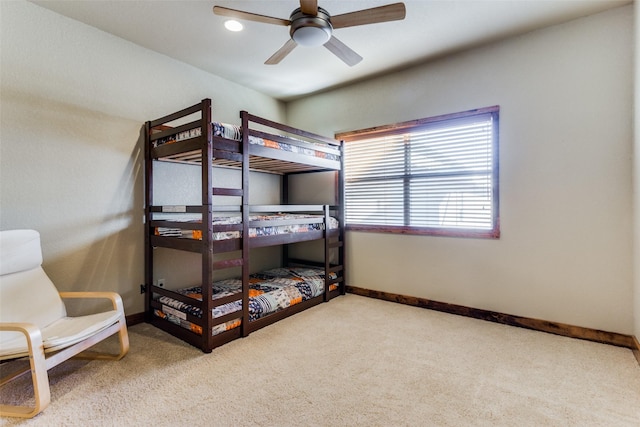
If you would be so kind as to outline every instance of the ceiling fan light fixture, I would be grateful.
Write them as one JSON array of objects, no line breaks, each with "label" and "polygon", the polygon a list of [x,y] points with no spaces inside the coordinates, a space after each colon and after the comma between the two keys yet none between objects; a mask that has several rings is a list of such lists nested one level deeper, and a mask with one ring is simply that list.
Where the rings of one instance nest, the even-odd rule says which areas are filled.
[{"label": "ceiling fan light fixture", "polygon": [[333,29],[330,22],[330,15],[323,9],[318,7],[317,15],[307,15],[302,12],[300,8],[293,11],[290,18],[291,23],[290,32],[291,38],[298,44],[302,46],[320,46],[328,42],[331,37]]},{"label": "ceiling fan light fixture", "polygon": [[323,45],[329,40],[331,36],[331,32],[324,28],[318,27],[301,27],[294,31],[291,36],[296,43],[302,46],[318,46]]}]

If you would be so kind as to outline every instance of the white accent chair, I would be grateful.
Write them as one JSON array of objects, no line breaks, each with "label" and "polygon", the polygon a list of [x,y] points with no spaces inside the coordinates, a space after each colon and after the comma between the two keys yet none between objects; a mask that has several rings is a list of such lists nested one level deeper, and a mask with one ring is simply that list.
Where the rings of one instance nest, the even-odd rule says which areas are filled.
[{"label": "white accent chair", "polygon": [[[35,407],[0,405],[0,415],[31,418],[46,408],[50,401],[50,391],[47,371],[72,357],[120,360],[129,350],[129,341],[121,296],[114,292],[59,292],[41,267],[42,257],[39,232],[33,230],[0,230],[0,361],[29,357],[30,367],[0,379],[0,388],[24,373],[31,372],[35,401]],[[74,298],[109,299],[114,310],[77,317],[68,317],[62,298]],[[114,334],[119,334],[119,354],[93,353],[80,353]]]}]

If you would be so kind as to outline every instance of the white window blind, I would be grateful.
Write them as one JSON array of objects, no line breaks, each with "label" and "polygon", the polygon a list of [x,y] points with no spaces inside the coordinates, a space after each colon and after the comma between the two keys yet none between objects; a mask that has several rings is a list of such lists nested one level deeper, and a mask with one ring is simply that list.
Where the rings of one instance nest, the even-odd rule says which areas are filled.
[{"label": "white window blind", "polygon": [[455,230],[475,232],[496,238],[498,232],[497,147],[498,107],[490,108],[390,126],[388,130],[376,127],[374,132],[348,134],[344,144],[345,210],[347,227],[377,228],[380,231],[426,234],[456,234]]}]

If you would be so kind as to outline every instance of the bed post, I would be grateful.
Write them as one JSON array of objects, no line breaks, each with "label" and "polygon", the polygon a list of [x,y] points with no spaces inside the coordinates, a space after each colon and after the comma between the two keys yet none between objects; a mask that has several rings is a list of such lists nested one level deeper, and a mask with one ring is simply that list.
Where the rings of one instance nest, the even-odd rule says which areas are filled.
[{"label": "bed post", "polygon": [[212,295],[213,271],[213,245],[212,241],[213,229],[212,206],[212,193],[213,189],[212,178],[213,170],[212,166],[213,158],[211,99],[203,99],[201,103],[201,140],[202,160],[201,164],[202,184],[201,192],[202,198],[202,286],[201,284],[203,304],[202,350],[207,353],[212,351],[213,345],[211,330],[212,326],[212,310],[213,306]]},{"label": "bed post", "polygon": [[347,277],[345,264],[346,250],[346,232],[345,234],[346,227],[345,204],[344,181],[344,140],[341,140],[339,148],[340,152],[340,168],[336,173],[336,185],[337,187],[335,191],[338,210],[337,215],[339,223],[338,236],[338,242],[342,245],[338,250],[338,256],[337,263],[342,267],[342,282],[340,286],[340,295],[346,295]]},{"label": "bed post", "polygon": [[330,290],[331,276],[330,271],[331,265],[330,261],[331,259],[330,253],[331,255],[331,242],[329,225],[330,211],[330,205],[324,205],[324,273],[325,280],[324,287],[324,301],[326,302],[330,300]]},{"label": "bed post", "polygon": [[145,194],[144,217],[144,237],[145,253],[144,257],[145,269],[144,277],[145,303],[145,310],[144,315],[147,322],[151,322],[153,315],[151,306],[152,292],[150,292],[150,287],[153,283],[153,256],[150,239],[151,208],[153,201],[152,173],[153,161],[151,158],[151,143],[150,139],[151,125],[151,121],[146,121],[144,130],[145,134],[144,138],[145,180],[144,188]]},{"label": "bed post", "polygon": [[249,121],[248,112],[241,110],[242,142],[242,207],[241,209],[242,219],[242,313],[241,332],[243,337],[248,336],[250,330],[249,325],[249,227],[249,169],[250,165],[249,148]]}]

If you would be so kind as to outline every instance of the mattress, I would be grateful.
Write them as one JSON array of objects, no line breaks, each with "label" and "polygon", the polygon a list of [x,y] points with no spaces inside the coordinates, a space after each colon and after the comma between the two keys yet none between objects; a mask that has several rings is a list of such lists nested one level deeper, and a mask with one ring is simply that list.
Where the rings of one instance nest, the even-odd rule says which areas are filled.
[{"label": "mattress", "polygon": [[[325,218],[321,215],[297,214],[287,214],[280,213],[276,214],[272,214],[250,215],[249,221],[264,221],[295,220],[297,223],[284,225],[255,227],[249,227],[249,237],[266,236],[324,230],[324,222],[318,222],[305,224],[304,219],[314,219]],[[187,238],[202,240],[202,232],[199,230],[191,230],[172,227],[155,227],[154,234],[159,236]],[[243,221],[240,215],[232,216],[217,216],[213,218],[213,225],[228,225],[239,224]],[[241,237],[241,231],[227,231],[223,232],[212,232],[212,240],[221,240],[232,239]],[[338,229],[339,225],[337,218],[329,217],[328,229]],[[198,224],[200,220],[184,221],[184,222]]]},{"label": "mattress", "polygon": [[[293,267],[289,268],[277,268],[250,275],[249,304],[249,320],[252,321],[321,295],[324,291],[325,279],[324,270],[314,268]],[[156,301],[161,304],[161,309],[154,309],[154,315],[201,335],[203,330],[200,326],[188,321],[186,314],[201,318],[203,313],[201,309],[190,304],[185,303],[166,296],[157,296]],[[239,317],[212,327],[212,335],[216,335],[239,326],[241,322],[242,300],[232,302],[214,307],[212,311],[214,319],[237,311]],[[242,281],[238,279],[227,279],[214,282],[212,288],[213,300],[242,292]],[[202,301],[202,288],[199,286],[180,289],[174,292]],[[330,290],[338,289],[336,285],[331,285]],[[331,273],[331,278],[336,279],[335,273]]]},{"label": "mattress", "polygon": [[[263,146],[280,150],[292,152],[314,157],[323,158],[333,160],[339,160],[339,156],[319,150],[292,144],[271,140],[250,135],[249,138],[249,144]],[[242,128],[236,125],[214,122],[212,126],[213,135],[219,137],[240,141],[242,138]],[[154,147],[179,141],[197,137],[201,135],[201,128],[197,128],[164,138],[159,139],[154,142]],[[292,139],[291,137],[285,137],[293,140],[303,142],[308,145],[322,147],[327,147],[325,145]]]}]

